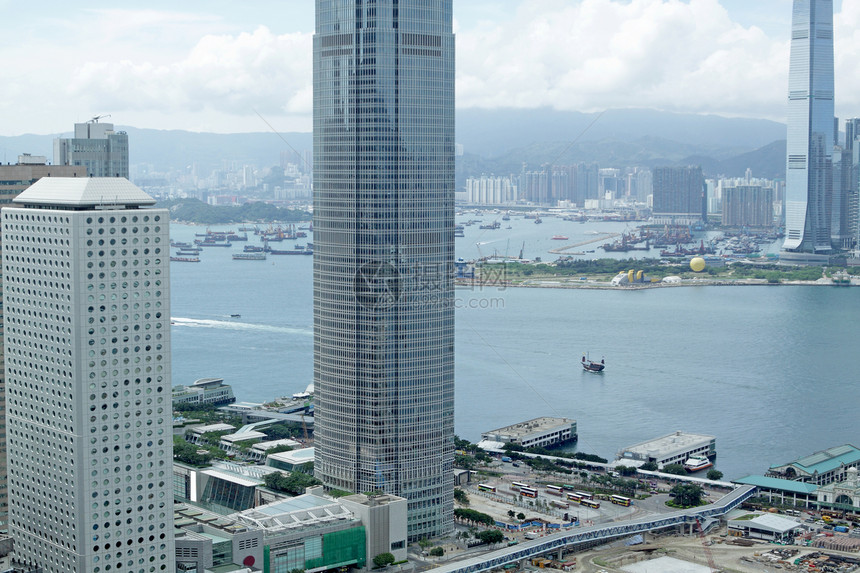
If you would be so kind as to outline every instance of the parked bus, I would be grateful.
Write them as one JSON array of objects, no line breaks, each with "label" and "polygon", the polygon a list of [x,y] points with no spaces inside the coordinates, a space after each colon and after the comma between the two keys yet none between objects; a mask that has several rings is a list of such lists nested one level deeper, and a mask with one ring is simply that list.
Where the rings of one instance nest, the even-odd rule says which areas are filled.
[{"label": "parked bus", "polygon": [[580,496],[575,493],[569,493],[568,492],[567,497],[568,500],[577,504],[580,504],[582,500],[581,496]]},{"label": "parked bus", "polygon": [[521,487],[519,491],[520,494],[525,497],[536,498],[538,493],[536,489],[529,487]]},{"label": "parked bus", "polygon": [[575,486],[571,484],[564,484],[562,487],[563,490],[568,491],[575,491]]},{"label": "parked bus", "polygon": [[547,485],[546,487],[547,493],[554,495],[561,496],[563,495],[563,492],[562,487],[554,485]]},{"label": "parked bus", "polygon": [[612,495],[609,500],[614,504],[624,506],[631,506],[631,499],[623,496],[617,495]]},{"label": "parked bus", "polygon": [[479,491],[490,492],[495,493],[496,491],[496,487],[491,485],[481,483],[477,486]]},{"label": "parked bus", "polygon": [[568,509],[570,505],[566,502],[559,500],[552,500],[551,503],[552,506],[563,509]]},{"label": "parked bus", "polygon": [[578,491],[574,492],[582,498],[582,499],[586,499],[590,500],[594,499],[594,498],[593,494],[586,492]]},{"label": "parked bus", "polygon": [[600,507],[600,503],[592,499],[584,499],[580,502],[583,506],[595,509],[597,509]]},{"label": "parked bus", "polygon": [[511,485],[511,489],[517,490],[524,487],[529,487],[529,485],[525,483],[519,482],[512,482]]}]

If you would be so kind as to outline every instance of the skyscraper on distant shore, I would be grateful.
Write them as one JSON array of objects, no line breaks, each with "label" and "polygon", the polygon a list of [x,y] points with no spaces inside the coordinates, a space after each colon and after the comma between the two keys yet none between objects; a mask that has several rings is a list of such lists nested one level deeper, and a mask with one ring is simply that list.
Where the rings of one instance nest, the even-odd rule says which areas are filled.
[{"label": "skyscraper on distant shore", "polygon": [[9,521],[15,560],[48,573],[174,572],[172,417],[169,304],[169,226],[167,209],[147,209],[156,202],[124,178],[44,178],[36,182],[2,210],[5,359],[7,390]]},{"label": "skyscraper on distant shore", "polygon": [[54,140],[54,165],[85,166],[90,177],[129,177],[129,148],[128,135],[122,131],[116,132],[112,123],[99,123],[97,116],[88,122],[75,124],[74,138],[59,138]]},{"label": "skyscraper on distant shore", "polygon": [[653,215],[654,221],[660,224],[671,224],[683,225],[700,224],[707,221],[707,202],[705,182],[701,167],[695,166],[687,167],[658,167],[653,170]]},{"label": "skyscraper on distant shore", "polygon": [[314,351],[316,476],[330,487],[359,492],[379,490],[408,497],[408,537],[413,540],[445,533],[453,528],[454,319],[453,296],[454,228],[454,37],[452,31],[452,0],[379,0],[375,2],[317,0],[314,47]]},{"label": "skyscraper on distant shore", "polygon": [[785,207],[786,225],[783,259],[792,260],[805,258],[794,254],[826,255],[831,251],[832,165],[834,142],[834,75],[833,0],[794,0],[793,9],[790,70],[789,74],[786,195]]}]

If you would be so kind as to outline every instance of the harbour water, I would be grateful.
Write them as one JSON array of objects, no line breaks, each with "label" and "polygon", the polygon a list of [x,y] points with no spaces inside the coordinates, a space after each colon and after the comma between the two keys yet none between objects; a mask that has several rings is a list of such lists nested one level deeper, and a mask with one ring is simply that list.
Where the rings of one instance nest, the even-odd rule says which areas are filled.
[{"label": "harbour water", "polygon": [[[457,289],[456,350],[456,433],[476,442],[480,432],[542,415],[567,416],[579,421],[578,449],[612,459],[619,448],[678,430],[717,436],[717,467],[728,479],[766,471],[766,467],[842,443],[860,444],[856,423],[860,400],[860,354],[856,350],[860,324],[860,307],[856,289],[825,287],[706,287],[633,291],[557,289]],[[207,249],[198,263],[171,263],[173,384],[186,384],[206,376],[224,377],[241,401],[259,402],[301,391],[312,379],[312,256],[269,256],[268,261],[233,261],[230,255],[244,244],[236,243],[232,249]],[[563,232],[573,244],[598,232],[618,232],[626,227],[621,223],[571,223],[549,218],[541,225],[515,218],[511,230],[483,231],[471,226],[457,244],[458,256],[486,255],[488,240],[517,252],[525,241],[524,256],[552,260],[550,236]],[[607,367],[603,374],[584,373],[578,362],[585,351],[595,360],[605,356]],[[191,241],[202,228],[174,224],[171,229],[174,240]]]}]

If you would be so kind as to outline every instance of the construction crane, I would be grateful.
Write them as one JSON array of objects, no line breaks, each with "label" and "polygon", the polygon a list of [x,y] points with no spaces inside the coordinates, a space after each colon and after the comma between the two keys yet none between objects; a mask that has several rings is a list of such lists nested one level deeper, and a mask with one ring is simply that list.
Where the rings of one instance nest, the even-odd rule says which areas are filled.
[{"label": "construction crane", "polygon": [[720,571],[717,567],[714,560],[710,547],[707,541],[699,519],[696,517],[696,524],[698,535],[701,540],[703,548],[707,558],[709,568],[712,573],[717,573]]}]

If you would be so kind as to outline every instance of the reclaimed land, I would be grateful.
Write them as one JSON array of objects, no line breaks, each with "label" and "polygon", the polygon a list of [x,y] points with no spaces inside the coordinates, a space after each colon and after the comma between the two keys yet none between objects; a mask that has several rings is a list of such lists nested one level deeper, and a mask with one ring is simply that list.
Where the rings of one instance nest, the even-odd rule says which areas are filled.
[{"label": "reclaimed land", "polygon": [[[587,261],[580,261],[562,258],[554,263],[529,264],[517,263],[482,265],[475,268],[475,279],[459,279],[457,285],[491,287],[616,289],[637,290],[655,288],[668,288],[698,286],[766,286],[789,285],[814,286],[860,286],[860,267],[836,268],[785,266],[770,261],[736,262],[722,266],[708,266],[701,272],[692,272],[688,262],[663,263],[656,259],[634,260],[598,259]],[[615,286],[610,283],[614,277],[633,269],[635,275],[641,270],[645,278],[643,282]],[[665,277],[678,277],[678,282],[661,282]]]}]

